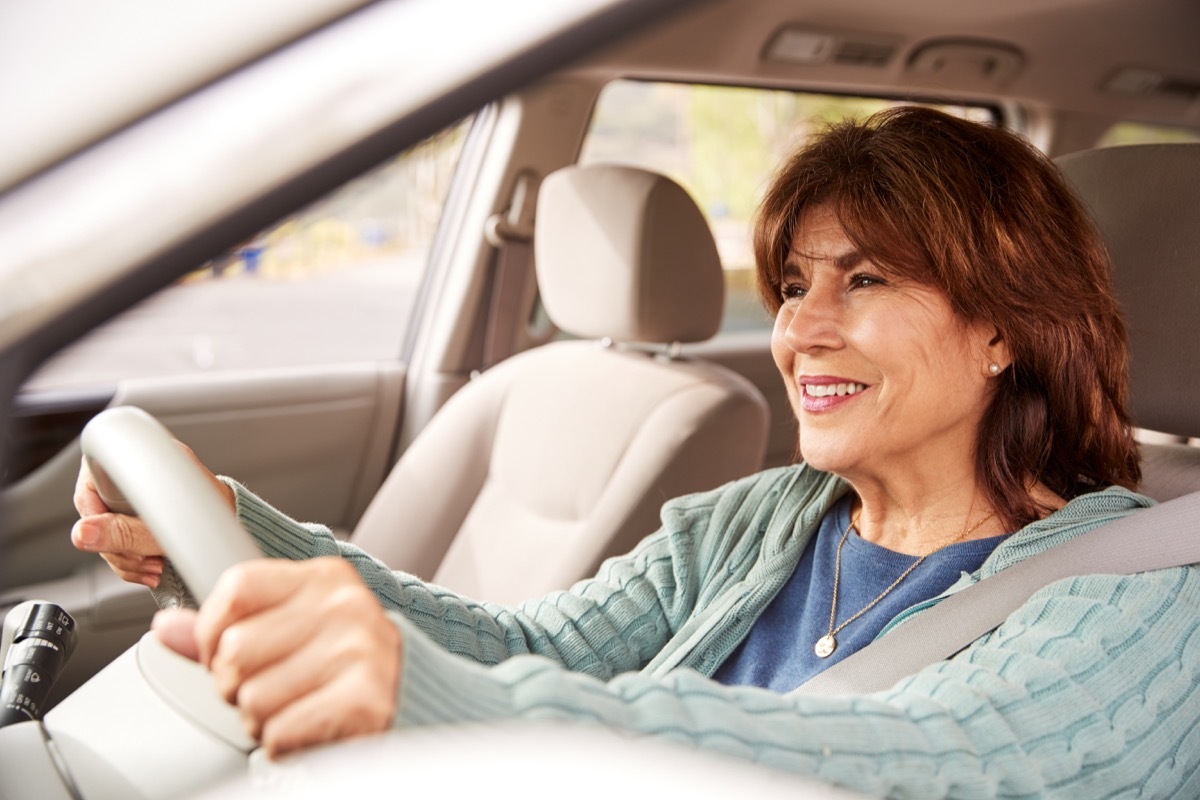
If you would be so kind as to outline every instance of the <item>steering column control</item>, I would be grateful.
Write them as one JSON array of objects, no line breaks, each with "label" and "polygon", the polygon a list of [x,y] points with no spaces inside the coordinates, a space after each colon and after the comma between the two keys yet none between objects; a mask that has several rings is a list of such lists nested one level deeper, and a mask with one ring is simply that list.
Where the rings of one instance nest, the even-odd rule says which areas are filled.
[{"label": "steering column control", "polygon": [[45,712],[47,699],[76,643],[76,624],[70,614],[56,604],[37,600],[23,602],[9,611],[5,618],[0,650],[3,660],[3,670],[0,674],[0,727],[31,720],[40,720]]}]

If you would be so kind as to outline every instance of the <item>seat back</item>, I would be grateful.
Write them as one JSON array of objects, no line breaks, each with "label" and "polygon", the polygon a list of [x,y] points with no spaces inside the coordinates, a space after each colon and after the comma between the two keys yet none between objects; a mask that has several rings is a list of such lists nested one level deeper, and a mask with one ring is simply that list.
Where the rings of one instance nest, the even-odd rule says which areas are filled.
[{"label": "seat back", "polygon": [[[1132,352],[1131,373],[1134,421],[1141,428],[1186,438],[1200,435],[1200,246],[1200,143],[1126,146],[1085,151],[1056,159],[1099,226],[1114,261],[1117,293],[1126,316]],[[1143,444],[1143,492],[1161,501],[1200,489],[1200,448],[1180,444]]]},{"label": "seat back", "polygon": [[723,302],[723,274],[713,239],[703,216],[681,186],[661,176],[633,168],[596,165],[563,169],[545,179],[539,193],[535,241],[538,281],[547,313],[559,328],[589,340],[557,342],[519,354],[486,371],[449,400],[399,461],[355,531],[353,540],[387,563],[479,599],[514,602],[565,587],[592,574],[604,558],[625,551],[658,527],[658,509],[670,497],[711,488],[761,468],[769,417],[765,400],[748,380],[715,365],[668,355],[667,343],[706,340],[719,328]]}]

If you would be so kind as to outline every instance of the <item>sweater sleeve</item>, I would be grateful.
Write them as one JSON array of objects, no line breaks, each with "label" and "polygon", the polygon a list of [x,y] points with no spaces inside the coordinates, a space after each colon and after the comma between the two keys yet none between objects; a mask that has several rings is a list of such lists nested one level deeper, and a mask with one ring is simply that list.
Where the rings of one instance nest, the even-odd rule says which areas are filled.
[{"label": "sweater sleeve", "polygon": [[445,653],[403,619],[396,620],[406,640],[397,726],[498,719],[589,720],[623,730],[680,740],[876,795],[905,798],[1200,796],[1200,747],[1195,732],[1200,715],[1200,574],[1196,568],[1179,568],[1132,576],[1090,576],[1063,580],[1042,589],[996,630],[952,659],[929,667],[885,692],[866,696],[810,697],[719,685],[690,670],[675,670],[664,680],[624,674],[606,682],[571,673],[544,659],[525,655],[488,669]]},{"label": "sweater sleeve", "polygon": [[235,491],[238,517],[266,556],[293,560],[336,555],[348,560],[386,609],[400,614],[438,648],[482,664],[496,664],[516,654],[537,654],[571,670],[606,679],[618,673],[640,669],[656,655],[692,613],[703,578],[696,564],[712,562],[711,554],[698,554],[714,507],[736,505],[751,497],[749,508],[759,508],[760,488],[748,482],[737,491],[715,491],[674,500],[663,509],[664,528],[645,540],[628,555],[605,562],[597,576],[570,589],[513,607],[477,602],[402,572],[395,572],[354,545],[337,539],[327,527],[292,520],[234,481],[223,478]]}]

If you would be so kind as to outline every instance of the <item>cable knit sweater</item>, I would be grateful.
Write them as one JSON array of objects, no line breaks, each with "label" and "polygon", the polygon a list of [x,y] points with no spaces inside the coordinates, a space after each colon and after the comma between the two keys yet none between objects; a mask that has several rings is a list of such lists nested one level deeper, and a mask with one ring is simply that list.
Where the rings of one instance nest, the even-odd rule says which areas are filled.
[{"label": "cable knit sweater", "polygon": [[[503,719],[584,720],[722,751],[867,793],[907,798],[1064,797],[1200,797],[1200,571],[1190,566],[1129,576],[1094,575],[1061,580],[1037,592],[999,628],[958,654],[876,694],[825,698],[721,685],[707,678],[729,654],[792,572],[820,519],[848,487],[834,476],[797,466],[764,472],[718,489],[669,502],[662,511],[662,528],[626,556],[607,561],[596,578],[515,608],[476,602],[389,569],[321,527],[291,521],[236,484],[239,516],[267,555],[295,559],[326,555],[346,556],[389,610],[405,639],[397,726]],[[974,575],[965,575],[945,595],[1151,502],[1115,488],[1076,498],[1058,512],[1011,535]],[[881,635],[936,601],[936,597],[904,612]]]}]

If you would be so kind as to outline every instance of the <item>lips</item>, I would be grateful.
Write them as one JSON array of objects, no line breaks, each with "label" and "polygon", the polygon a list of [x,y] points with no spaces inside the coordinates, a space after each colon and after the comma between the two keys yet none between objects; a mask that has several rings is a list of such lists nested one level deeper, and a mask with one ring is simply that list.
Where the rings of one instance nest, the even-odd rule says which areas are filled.
[{"label": "lips", "polygon": [[801,377],[798,381],[801,389],[800,404],[804,411],[815,413],[830,411],[852,402],[861,394],[871,389],[868,385],[840,377],[828,376]]}]

